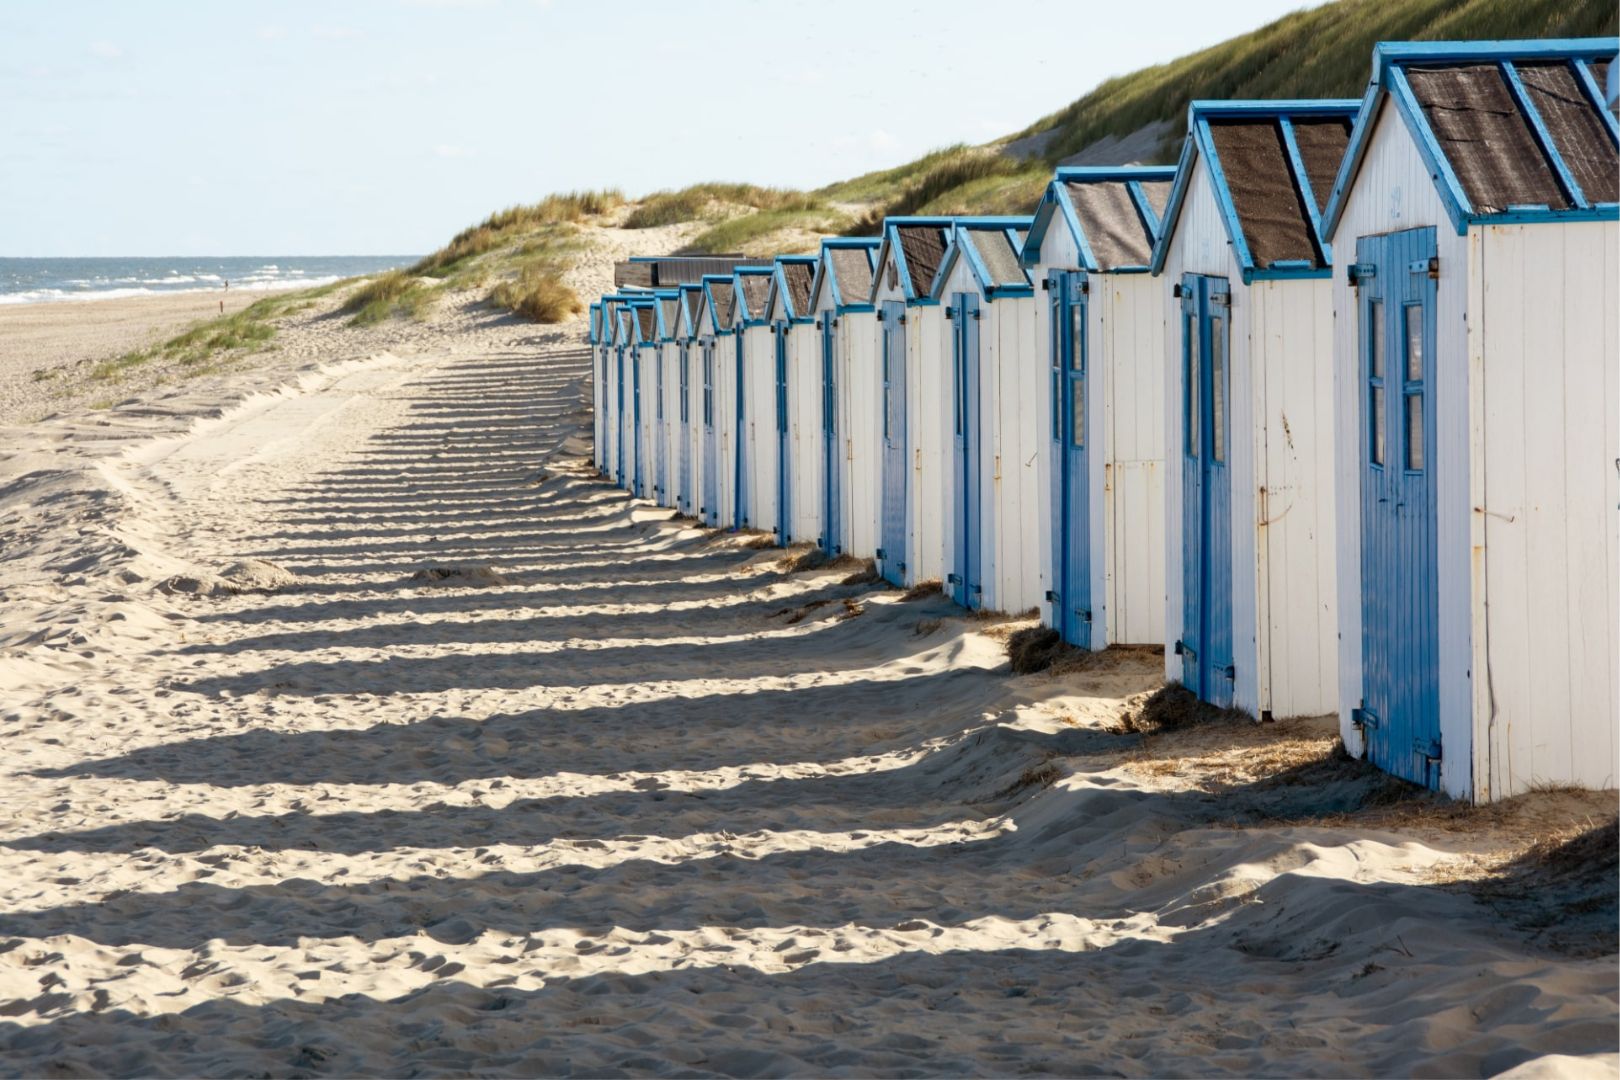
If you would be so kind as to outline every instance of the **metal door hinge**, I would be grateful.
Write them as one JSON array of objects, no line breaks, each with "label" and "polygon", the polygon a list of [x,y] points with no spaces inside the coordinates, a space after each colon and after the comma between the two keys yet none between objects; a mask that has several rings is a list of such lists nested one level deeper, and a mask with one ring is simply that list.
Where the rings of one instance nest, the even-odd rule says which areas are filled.
[{"label": "metal door hinge", "polygon": [[1235,681],[1235,665],[1229,665],[1223,670],[1222,674],[1230,681]]},{"label": "metal door hinge", "polygon": [[1346,270],[1347,282],[1354,287],[1358,287],[1364,279],[1376,277],[1377,268],[1375,264],[1367,263],[1352,263],[1347,265]]},{"label": "metal door hinge", "polygon": [[1090,609],[1076,609],[1076,614],[1080,616],[1083,622],[1089,625],[1092,621],[1092,613]]},{"label": "metal door hinge", "polygon": [[1089,295],[1089,281],[1083,281],[1079,283],[1079,293],[1083,295]]},{"label": "metal door hinge", "polygon": [[1425,759],[1429,763],[1436,763],[1442,760],[1442,748],[1439,740],[1430,740],[1422,738],[1414,738],[1413,743],[1414,752]]},{"label": "metal door hinge", "polygon": [[1183,297],[1183,286],[1179,283],[1173,285],[1172,292],[1172,297],[1178,299]]},{"label": "metal door hinge", "polygon": [[881,560],[887,558],[886,551],[882,548],[878,548],[875,553],[877,558]]},{"label": "metal door hinge", "polygon": [[962,579],[957,575],[953,573],[949,573],[946,577],[947,584],[958,585],[962,583]]},{"label": "metal door hinge", "polygon": [[975,321],[979,321],[981,318],[981,312],[977,309],[975,309],[972,314],[972,316]]},{"label": "metal door hinge", "polygon": [[1041,283],[1041,289],[1044,291],[1049,291],[1052,283],[1049,279],[1043,279]]},{"label": "metal door hinge", "polygon": [[1351,715],[1352,726],[1358,730],[1376,729],[1379,725],[1378,718],[1366,710],[1364,706],[1352,708]]},{"label": "metal door hinge", "polygon": [[1439,258],[1435,256],[1425,260],[1419,260],[1409,263],[1408,269],[1410,273],[1425,273],[1432,279],[1437,279],[1439,275]]},{"label": "metal door hinge", "polygon": [[1055,603],[1059,602],[1059,595],[1055,592],[1051,590],[1045,590],[1045,600],[1050,603]]},{"label": "metal door hinge", "polygon": [[907,325],[908,320],[906,315],[903,314],[899,316],[898,321],[900,325]]}]

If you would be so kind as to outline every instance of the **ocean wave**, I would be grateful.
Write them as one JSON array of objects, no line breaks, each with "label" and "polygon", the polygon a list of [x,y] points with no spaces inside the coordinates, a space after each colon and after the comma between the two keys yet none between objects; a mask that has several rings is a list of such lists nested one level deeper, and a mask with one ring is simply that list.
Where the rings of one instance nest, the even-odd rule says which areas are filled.
[{"label": "ocean wave", "polygon": [[[132,285],[127,287],[89,290],[79,289],[45,288],[12,293],[0,293],[0,305],[64,302],[79,302],[152,296],[173,296],[202,293],[223,295],[224,290],[214,286],[187,288],[152,288]],[[265,292],[314,287],[331,283],[341,279],[336,275],[314,277],[301,277],[297,280],[277,279],[232,279],[232,289],[247,292]]]}]

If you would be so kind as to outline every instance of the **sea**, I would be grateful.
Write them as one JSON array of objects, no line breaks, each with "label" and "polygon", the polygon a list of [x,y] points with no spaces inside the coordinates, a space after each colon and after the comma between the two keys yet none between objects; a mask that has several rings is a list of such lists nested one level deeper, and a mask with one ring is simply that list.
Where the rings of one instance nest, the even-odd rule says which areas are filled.
[{"label": "sea", "polygon": [[417,256],[279,256],[67,258],[0,258],[0,305],[88,300],[192,292],[229,290],[259,291],[316,286],[348,277],[370,274],[415,263]]}]

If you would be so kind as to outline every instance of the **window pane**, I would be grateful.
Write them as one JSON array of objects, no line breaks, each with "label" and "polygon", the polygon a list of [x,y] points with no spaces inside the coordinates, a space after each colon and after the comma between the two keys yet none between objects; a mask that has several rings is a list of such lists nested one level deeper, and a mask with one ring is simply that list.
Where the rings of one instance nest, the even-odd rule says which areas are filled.
[{"label": "window pane", "polygon": [[1184,317],[1184,366],[1185,370],[1184,387],[1184,448],[1187,455],[1197,457],[1200,452],[1199,403],[1201,396],[1200,365],[1200,348],[1196,316]]},{"label": "window pane", "polygon": [[1226,461],[1226,424],[1225,420],[1226,402],[1226,369],[1224,321],[1221,317],[1211,317],[1210,324],[1211,370],[1213,391],[1212,412],[1212,454],[1214,462]]},{"label": "window pane", "polygon": [[1083,369],[1085,356],[1085,342],[1084,307],[1076,302],[1071,308],[1071,328],[1069,365],[1072,370],[1078,371]]},{"label": "window pane", "polygon": [[1423,470],[1424,464],[1423,394],[1419,393],[1406,395],[1405,429],[1406,451],[1406,468],[1412,470]]},{"label": "window pane", "polygon": [[1385,347],[1382,323],[1382,302],[1376,299],[1369,302],[1367,328],[1368,362],[1369,378],[1380,378],[1384,377],[1384,353]]},{"label": "window pane", "polygon": [[1371,386],[1369,402],[1369,450],[1372,464],[1382,466],[1385,461],[1385,431],[1384,388],[1380,385]]},{"label": "window pane", "polygon": [[1403,309],[1405,323],[1406,381],[1420,381],[1424,378],[1423,333],[1423,309],[1421,305],[1405,305]]},{"label": "window pane", "polygon": [[[1054,281],[1053,298],[1050,308],[1050,361],[1052,369],[1057,370],[1063,366],[1063,342],[1062,333],[1063,327],[1061,316],[1062,308],[1059,289],[1061,281]],[[966,326],[965,319],[967,313],[964,309],[958,312],[957,321],[958,334],[965,332]]]},{"label": "window pane", "polygon": [[1083,378],[1072,378],[1070,382],[1070,391],[1072,414],[1071,444],[1076,447],[1083,447],[1085,443],[1085,386]]}]

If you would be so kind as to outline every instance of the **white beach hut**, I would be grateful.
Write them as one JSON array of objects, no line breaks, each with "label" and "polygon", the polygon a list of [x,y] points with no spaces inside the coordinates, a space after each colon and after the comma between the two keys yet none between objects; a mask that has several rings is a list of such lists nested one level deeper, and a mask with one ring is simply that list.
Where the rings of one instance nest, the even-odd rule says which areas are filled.
[{"label": "white beach hut", "polygon": [[876,369],[877,339],[871,297],[877,238],[844,238],[822,240],[810,305],[820,337],[822,454],[819,545],[829,553],[872,557],[876,547],[877,511],[877,406],[872,392]]},{"label": "white beach hut", "polygon": [[677,508],[678,422],[678,382],[680,349],[675,337],[679,324],[679,288],[659,289],[655,294],[658,307],[658,345],[652,391],[654,404],[653,433],[656,449],[653,482],[654,499],[660,506]]},{"label": "white beach hut", "polygon": [[926,579],[940,580],[945,573],[944,484],[947,466],[944,416],[949,406],[948,329],[942,306],[931,290],[950,241],[952,217],[897,216],[884,220],[871,298],[878,319],[879,360],[872,384],[865,389],[879,404],[879,524],[877,554],[878,570],[894,585],[910,585]]},{"label": "white beach hut", "polygon": [[1331,250],[1320,234],[1320,216],[1348,140],[1356,101],[1192,102],[1187,136],[1152,266],[1174,299],[1175,329],[1166,334],[1165,395],[1166,516],[1166,672],[1208,701],[1265,718],[1323,714],[1337,701],[1336,598],[1333,563]]},{"label": "white beach hut", "polygon": [[1620,168],[1615,121],[1601,90],[1620,42],[1612,38],[1569,41],[1382,44],[1374,50],[1372,79],[1323,222],[1343,269],[1332,282],[1335,329],[1339,714],[1345,746],[1396,775],[1481,802],[1512,796],[1541,783],[1614,787],[1620,723],[1620,364]]},{"label": "white beach hut", "polygon": [[704,427],[705,431],[703,517],[706,525],[734,529],[740,521],[736,479],[736,301],[733,275],[705,275],[701,281],[703,300],[699,329],[704,393]]},{"label": "white beach hut", "polygon": [[608,315],[611,328],[611,351],[607,397],[608,457],[608,475],[614,484],[624,488],[628,487],[625,432],[626,372],[631,334],[630,297],[616,297],[609,301]]},{"label": "white beach hut", "polygon": [[736,300],[736,329],[735,360],[737,452],[734,481],[736,486],[737,528],[771,529],[776,519],[776,457],[774,385],[775,340],[767,309],[774,268],[771,264],[738,267],[734,273],[734,293]]},{"label": "white beach hut", "polygon": [[604,432],[607,350],[603,333],[603,302],[599,300],[589,305],[588,318],[587,341],[592,357],[593,443],[593,464],[598,472],[603,472],[606,462]]},{"label": "white beach hut", "polygon": [[774,338],[774,436],[776,447],[776,517],[770,525],[782,545],[804,540],[815,541],[819,535],[820,363],[819,341],[810,304],[817,262],[815,256],[784,256],[776,258],[765,312]]},{"label": "white beach hut", "polygon": [[625,415],[629,425],[627,435],[629,479],[628,491],[637,498],[655,500],[654,477],[657,470],[655,427],[656,406],[653,393],[659,356],[659,312],[656,300],[649,295],[631,303],[631,339],[628,357],[627,388]]},{"label": "white beach hut", "polygon": [[945,388],[938,413],[923,417],[923,429],[940,433],[929,442],[950,447],[940,480],[920,503],[926,520],[943,522],[946,587],[956,601],[969,608],[1020,612],[1040,606],[1048,590],[1048,575],[1041,559],[1041,539],[1049,528],[1046,473],[1046,417],[1041,407],[1044,368],[1037,353],[1037,306],[1031,281],[1019,257],[1030,218],[958,218],[931,291],[944,304],[952,334],[948,367],[938,380]]},{"label": "white beach hut", "polygon": [[1037,351],[1046,377],[1040,385],[1040,414],[1044,416],[1049,528],[1041,534],[1041,562],[1047,567],[1049,596],[1042,615],[1069,643],[1095,650],[1116,643],[1163,645],[1165,639],[1164,346],[1169,290],[1149,270],[1175,174],[1174,167],[1060,168],[1042,196],[1021,257],[1045,296],[1044,324],[1037,333]]},{"label": "white beach hut", "polygon": [[701,369],[701,347],[699,343],[699,307],[702,301],[702,290],[699,284],[682,284],[677,290],[676,317],[673,334],[676,357],[675,379],[672,394],[674,402],[675,457],[674,484],[676,493],[675,508],[684,515],[698,518],[702,500],[704,432]]}]

